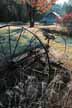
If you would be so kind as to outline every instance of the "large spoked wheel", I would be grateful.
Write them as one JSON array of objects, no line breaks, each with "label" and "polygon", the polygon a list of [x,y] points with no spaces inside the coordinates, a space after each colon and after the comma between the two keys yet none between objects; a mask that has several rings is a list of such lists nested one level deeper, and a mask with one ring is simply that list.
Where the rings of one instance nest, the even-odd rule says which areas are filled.
[{"label": "large spoked wheel", "polygon": [[28,29],[21,26],[11,24],[7,24],[9,25],[6,25],[0,28],[0,62],[1,60],[0,67],[0,72],[1,76],[0,74],[1,79],[4,79],[6,84],[7,84],[7,88],[9,85],[10,87],[13,86],[19,81],[23,79],[26,74],[26,76],[29,75],[37,75],[37,77],[45,78],[40,76],[44,76],[48,78],[49,69],[48,60],[49,62],[48,57],[47,51],[44,45],[41,41],[38,36],[37,36],[29,30]]}]

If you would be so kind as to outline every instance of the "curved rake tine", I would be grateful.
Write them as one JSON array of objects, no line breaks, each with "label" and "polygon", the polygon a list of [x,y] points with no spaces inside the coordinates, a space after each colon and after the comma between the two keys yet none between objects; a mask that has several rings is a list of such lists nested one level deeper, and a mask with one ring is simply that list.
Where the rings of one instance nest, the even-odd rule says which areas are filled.
[{"label": "curved rake tine", "polygon": [[13,52],[12,57],[15,55],[16,50],[18,46],[19,41],[21,37],[21,35],[23,31],[23,27],[22,27],[19,37],[17,41]]},{"label": "curved rake tine", "polygon": [[10,25],[8,25],[8,29],[9,37],[9,46],[10,56],[11,58],[11,41],[10,30]]},{"label": "curved rake tine", "polygon": [[67,44],[66,39],[63,37],[62,37],[64,41],[65,45],[64,55],[66,52],[67,46],[66,48]]},{"label": "curved rake tine", "polygon": [[[65,55],[67,48],[67,43],[65,38],[61,36],[59,37],[63,40],[64,44],[64,53],[63,51],[64,55]],[[56,41],[55,40],[55,42],[56,42]]]}]

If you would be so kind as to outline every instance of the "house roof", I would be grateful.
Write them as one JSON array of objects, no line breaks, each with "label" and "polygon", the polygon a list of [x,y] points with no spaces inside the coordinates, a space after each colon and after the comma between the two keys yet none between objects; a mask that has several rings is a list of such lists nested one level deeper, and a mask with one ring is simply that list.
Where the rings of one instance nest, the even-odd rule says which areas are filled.
[{"label": "house roof", "polygon": [[60,19],[61,19],[61,17],[58,13],[54,12],[50,12],[47,14],[46,14],[45,18],[46,17],[50,14],[52,14],[56,16]]}]

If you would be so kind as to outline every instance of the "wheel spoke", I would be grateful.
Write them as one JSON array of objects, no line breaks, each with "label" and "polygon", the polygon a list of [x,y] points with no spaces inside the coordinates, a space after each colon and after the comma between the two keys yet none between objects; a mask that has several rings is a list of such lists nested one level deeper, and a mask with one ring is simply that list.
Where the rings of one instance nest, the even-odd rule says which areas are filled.
[{"label": "wheel spoke", "polygon": [[19,43],[19,41],[22,35],[23,29],[24,28],[22,28],[19,36],[17,41],[13,52],[12,57],[13,59],[13,55],[14,56]]},{"label": "wheel spoke", "polygon": [[10,30],[10,26],[8,24],[8,28],[9,38],[9,47],[10,57],[11,59],[11,41]]}]

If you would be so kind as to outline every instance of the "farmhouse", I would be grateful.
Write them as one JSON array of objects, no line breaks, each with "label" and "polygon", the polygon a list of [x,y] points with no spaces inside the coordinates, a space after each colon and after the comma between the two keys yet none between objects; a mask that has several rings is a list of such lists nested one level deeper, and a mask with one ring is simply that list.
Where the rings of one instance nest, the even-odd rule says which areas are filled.
[{"label": "farmhouse", "polygon": [[55,24],[60,22],[62,18],[61,17],[58,13],[54,12],[50,12],[44,16],[41,21],[43,23],[51,25]]}]

